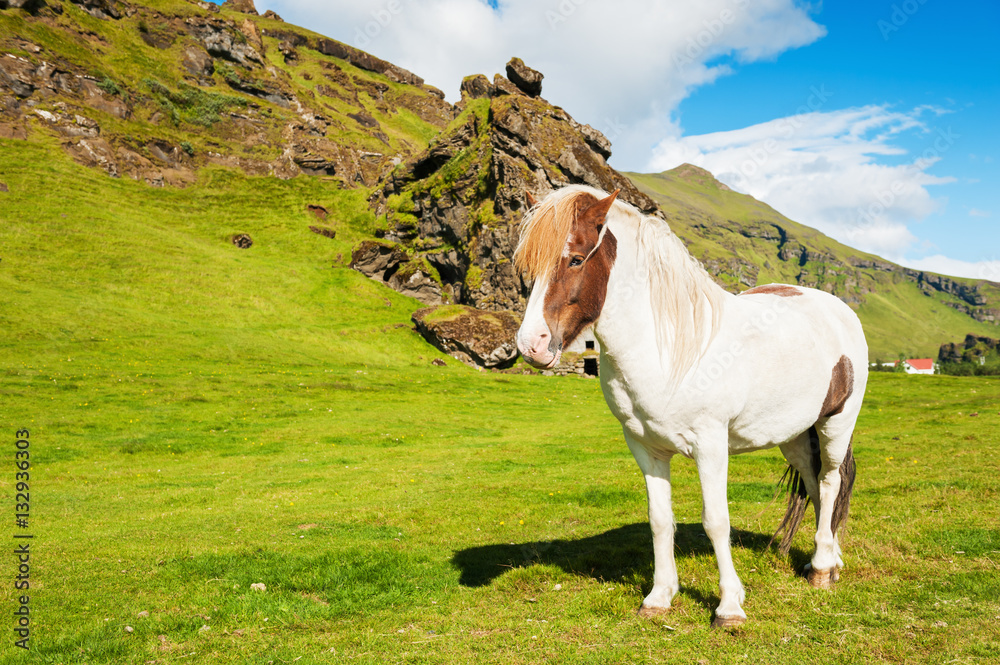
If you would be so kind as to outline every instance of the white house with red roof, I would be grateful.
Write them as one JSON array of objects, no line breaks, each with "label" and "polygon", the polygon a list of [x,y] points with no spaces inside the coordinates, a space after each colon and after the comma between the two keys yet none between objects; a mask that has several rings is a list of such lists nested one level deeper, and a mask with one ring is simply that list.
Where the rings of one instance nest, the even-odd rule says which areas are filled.
[{"label": "white house with red roof", "polygon": [[930,358],[925,359],[909,359],[902,361],[903,363],[904,371],[909,374],[935,374],[935,364],[934,360]]}]

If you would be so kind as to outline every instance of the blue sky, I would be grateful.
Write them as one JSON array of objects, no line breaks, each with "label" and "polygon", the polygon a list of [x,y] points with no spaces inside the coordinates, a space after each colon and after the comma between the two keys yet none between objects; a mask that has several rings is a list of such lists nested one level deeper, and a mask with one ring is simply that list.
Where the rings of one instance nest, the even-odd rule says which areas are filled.
[{"label": "blue sky", "polygon": [[1000,118],[1000,49],[991,46],[1000,17],[1000,3],[990,0],[945,3],[941,0],[803,3],[796,0],[413,0],[257,0],[258,10],[273,9],[288,20],[353,45],[416,72],[456,101],[463,75],[500,72],[514,54],[545,74],[543,96],[608,135],[614,146],[612,165],[622,170],[661,171],[687,161],[704,166],[729,185],[765,201],[797,221],[813,226],[841,241],[912,267],[1000,281],[1000,142],[994,119]]},{"label": "blue sky", "polygon": [[882,105],[904,112],[926,104],[948,112],[941,115],[925,114],[927,128],[903,132],[892,142],[908,153],[884,158],[885,163],[900,164],[931,147],[942,131],[951,133],[956,140],[927,172],[954,181],[929,188],[942,205],[939,210],[913,222],[915,233],[927,247],[915,246],[909,254],[914,258],[936,253],[971,262],[1000,258],[1000,130],[1000,50],[995,47],[996,28],[1000,23],[1000,2],[948,3],[930,0],[925,3],[825,2],[812,15],[815,21],[826,28],[827,34],[809,46],[791,50],[770,61],[734,65],[735,73],[698,89],[680,104],[677,113],[686,136],[738,129],[793,114],[811,88],[819,85],[831,93],[826,109]]}]

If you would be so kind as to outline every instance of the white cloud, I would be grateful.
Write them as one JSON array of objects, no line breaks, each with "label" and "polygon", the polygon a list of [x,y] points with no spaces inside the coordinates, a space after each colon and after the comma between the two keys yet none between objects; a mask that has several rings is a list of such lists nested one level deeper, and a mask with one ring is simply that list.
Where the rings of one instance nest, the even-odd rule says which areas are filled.
[{"label": "white cloud", "polygon": [[[851,246],[890,257],[901,257],[919,241],[907,226],[939,209],[944,202],[933,198],[927,187],[954,181],[926,172],[955,143],[955,137],[946,132],[931,131],[920,118],[929,108],[921,107],[909,112],[894,111],[881,105],[825,112],[818,110],[733,131],[666,139],[655,148],[649,170],[660,171],[688,162],[704,167],[728,185],[768,203],[793,220],[809,225]],[[912,156],[893,142],[902,132],[919,132],[927,149]],[[817,90],[809,106],[819,109],[827,95]],[[904,156],[905,163],[885,164],[883,158]]]},{"label": "white cloud", "polygon": [[1000,260],[988,260],[976,262],[970,262],[954,259],[941,255],[934,255],[919,259],[907,259],[900,262],[910,268],[959,277],[988,280],[1000,283]]},{"label": "white cloud", "polygon": [[795,0],[618,0],[500,0],[496,11],[482,0],[257,0],[258,11],[273,9],[285,19],[352,45],[413,71],[444,91],[450,100],[458,99],[461,79],[469,74],[503,72],[505,63],[515,54],[545,75],[543,95],[581,120],[611,135],[615,150],[615,163],[624,168],[640,168],[647,160],[653,144],[675,128],[670,115],[692,90],[730,72],[730,68],[716,62],[723,55],[742,63],[770,59],[787,50],[811,43],[826,33]]},{"label": "white cloud", "polygon": [[991,212],[973,208],[969,209],[969,215],[973,217],[987,218],[991,216]]}]

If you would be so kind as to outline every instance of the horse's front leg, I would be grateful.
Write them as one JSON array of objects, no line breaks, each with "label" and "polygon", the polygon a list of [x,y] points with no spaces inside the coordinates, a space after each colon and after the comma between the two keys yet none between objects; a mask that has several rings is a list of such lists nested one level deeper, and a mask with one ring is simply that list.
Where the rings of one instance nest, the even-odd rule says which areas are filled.
[{"label": "horse's front leg", "polygon": [[674,536],[675,526],[671,502],[670,457],[662,458],[653,457],[642,445],[637,443],[626,433],[625,438],[644,476],[647,490],[649,519],[654,541],[654,577],[652,589],[643,602],[638,614],[647,617],[662,614],[670,609],[672,599],[679,589],[679,583],[674,554]]},{"label": "horse's front leg", "polygon": [[720,603],[715,613],[713,627],[728,628],[738,626],[745,622],[746,616],[741,606],[745,597],[744,589],[733,564],[730,541],[730,522],[727,495],[728,451],[728,436],[723,432],[710,440],[699,441],[694,451],[703,497],[702,523],[715,551],[720,575]]}]

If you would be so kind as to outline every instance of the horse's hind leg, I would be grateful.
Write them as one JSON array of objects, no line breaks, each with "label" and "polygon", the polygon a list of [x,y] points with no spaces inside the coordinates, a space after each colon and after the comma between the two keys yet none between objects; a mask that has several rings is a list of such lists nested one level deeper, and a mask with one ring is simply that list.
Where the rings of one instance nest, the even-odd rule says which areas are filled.
[{"label": "horse's hind leg", "polygon": [[819,498],[818,469],[819,460],[819,444],[818,435],[813,427],[797,437],[779,447],[783,455],[802,480],[810,500],[816,505]]},{"label": "horse's hind leg", "polygon": [[832,417],[817,427],[819,438],[821,467],[818,478],[819,490],[819,503],[817,509],[816,549],[808,573],[809,582],[815,587],[828,588],[837,580],[842,563],[840,547],[836,535],[837,529],[846,518],[854,477],[854,466],[851,442],[856,416],[852,418],[845,415]]}]

